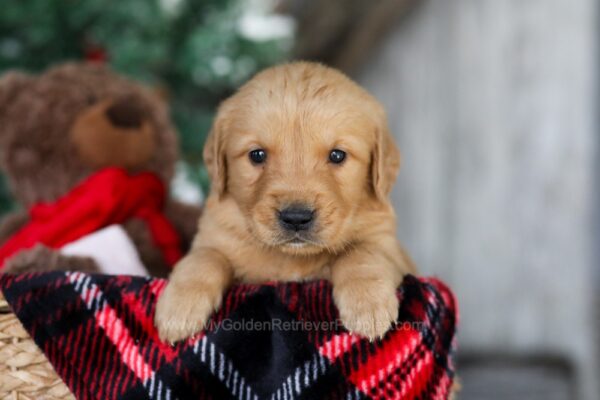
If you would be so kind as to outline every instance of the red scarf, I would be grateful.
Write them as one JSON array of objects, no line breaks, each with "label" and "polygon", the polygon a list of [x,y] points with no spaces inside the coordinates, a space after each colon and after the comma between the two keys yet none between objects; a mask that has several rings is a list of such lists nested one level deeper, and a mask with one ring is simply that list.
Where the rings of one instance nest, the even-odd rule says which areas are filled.
[{"label": "red scarf", "polygon": [[131,176],[121,168],[112,167],[103,169],[92,175],[67,194],[53,203],[42,203],[35,205],[29,210],[30,221],[0,247],[0,270],[4,265],[6,260],[20,250],[30,248],[39,243],[52,248],[59,248],[64,245],[112,224],[120,224],[134,217],[145,221],[153,238],[155,245],[160,249],[167,264],[172,267],[182,256],[179,237],[173,226],[162,213],[166,196],[164,185],[155,174],[147,172]]}]

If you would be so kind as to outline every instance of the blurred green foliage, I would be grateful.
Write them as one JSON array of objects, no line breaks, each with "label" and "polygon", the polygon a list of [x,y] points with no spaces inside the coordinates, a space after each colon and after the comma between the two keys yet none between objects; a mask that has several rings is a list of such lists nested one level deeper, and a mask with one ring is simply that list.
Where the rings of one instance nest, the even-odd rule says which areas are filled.
[{"label": "blurred green foliage", "polygon": [[12,209],[12,202],[10,201],[10,197],[5,183],[4,180],[0,174],[0,216],[4,210],[5,211]]},{"label": "blurred green foliage", "polygon": [[[0,14],[0,72],[17,68],[36,73],[64,60],[105,59],[116,70],[166,91],[171,107],[173,119],[180,133],[182,152],[193,176],[206,192],[208,182],[201,163],[201,149],[212,120],[214,111],[219,102],[258,70],[287,58],[291,38],[280,38],[253,40],[243,35],[238,22],[248,4],[238,0],[4,0]],[[4,186],[0,184],[0,211],[10,205]]]}]

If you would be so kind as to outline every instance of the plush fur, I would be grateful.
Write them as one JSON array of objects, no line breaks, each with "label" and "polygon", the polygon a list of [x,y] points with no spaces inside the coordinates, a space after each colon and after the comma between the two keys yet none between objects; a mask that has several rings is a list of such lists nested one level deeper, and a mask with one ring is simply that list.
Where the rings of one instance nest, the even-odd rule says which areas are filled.
[{"label": "plush fur", "polygon": [[[252,282],[328,279],[333,283],[335,300],[342,322],[349,330],[370,338],[381,337],[397,318],[398,300],[395,293],[405,274],[415,272],[414,266],[396,239],[395,215],[388,197],[399,167],[399,153],[388,130],[385,113],[381,105],[368,93],[338,71],[317,64],[301,62],[275,67],[260,73],[221,105],[205,148],[204,158],[212,180],[212,187],[192,250],[175,268],[168,285],[158,302],[155,321],[162,339],[170,341],[181,340],[202,329],[212,312],[219,307],[223,293],[232,282]],[[277,219],[278,211],[298,202],[315,210],[316,219],[313,229],[300,235],[292,236],[281,228]],[[268,158],[261,164],[253,164],[248,157],[249,152],[258,148],[265,149]],[[347,152],[346,160],[339,164],[330,163],[327,158],[333,148]]]},{"label": "plush fur", "polygon": [[[0,167],[6,176],[15,199],[26,208],[40,202],[53,202],[102,167],[115,166],[126,167],[130,172],[149,171],[156,173],[168,187],[178,155],[178,142],[164,102],[150,90],[118,75],[103,66],[77,63],[70,63],[55,67],[38,76],[27,75],[20,72],[10,72],[0,77]],[[141,220],[130,220],[124,226],[136,245],[147,268],[153,275],[164,275],[167,271],[166,265],[154,247],[149,233]],[[196,228],[194,221],[200,214],[200,207],[187,207],[170,200],[168,216],[181,235],[183,242],[188,248]],[[27,222],[27,213],[18,212],[5,217],[0,224],[0,244]],[[77,269],[77,263],[63,262],[66,257],[55,257],[57,264],[54,268]],[[25,268],[15,261],[9,264],[20,272]],[[31,255],[22,259],[29,260],[27,265],[34,265]]]}]

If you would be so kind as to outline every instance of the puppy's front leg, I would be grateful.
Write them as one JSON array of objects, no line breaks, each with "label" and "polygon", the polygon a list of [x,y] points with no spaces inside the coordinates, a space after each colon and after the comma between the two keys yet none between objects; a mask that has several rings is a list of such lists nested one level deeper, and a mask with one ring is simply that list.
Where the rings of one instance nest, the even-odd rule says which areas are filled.
[{"label": "puppy's front leg", "polygon": [[212,313],[220,307],[223,294],[230,284],[232,279],[232,270],[229,262],[226,257],[216,250],[209,248],[195,248],[177,264],[164,291],[158,300],[156,308],[155,321],[161,340],[173,343],[191,336],[205,328],[207,322]]},{"label": "puppy's front leg", "polygon": [[388,240],[388,247],[378,244],[362,245],[339,257],[332,267],[333,296],[339,311],[341,321],[348,330],[371,339],[382,337],[388,331],[392,324],[397,319],[399,304],[396,294],[397,288],[405,274],[411,272],[413,268],[411,263],[396,243],[392,243]]}]

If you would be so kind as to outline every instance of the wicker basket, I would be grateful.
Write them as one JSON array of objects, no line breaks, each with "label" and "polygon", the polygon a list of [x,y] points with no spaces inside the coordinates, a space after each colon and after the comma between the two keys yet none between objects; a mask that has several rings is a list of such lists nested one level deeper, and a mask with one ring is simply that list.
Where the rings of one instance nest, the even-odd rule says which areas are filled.
[{"label": "wicker basket", "polygon": [[66,386],[58,376],[47,359],[37,346],[16,317],[10,310],[6,301],[0,292],[0,400],[9,399],[13,400],[62,399],[74,399],[74,397]]}]

